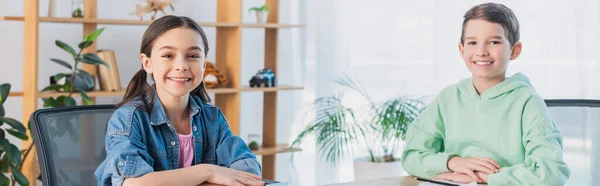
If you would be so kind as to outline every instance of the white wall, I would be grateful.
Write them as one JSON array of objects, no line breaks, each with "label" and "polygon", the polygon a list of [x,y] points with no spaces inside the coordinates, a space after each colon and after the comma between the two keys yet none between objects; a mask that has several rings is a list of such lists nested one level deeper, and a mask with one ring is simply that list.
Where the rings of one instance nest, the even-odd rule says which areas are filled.
[{"label": "white wall", "polygon": [[[126,87],[133,74],[141,68],[138,58],[141,38],[147,26],[99,25],[106,28],[98,40],[98,49],[115,49],[122,86]],[[58,39],[75,46],[82,40],[82,24],[71,24],[41,23],[39,28],[39,66],[38,83],[40,89],[48,85],[48,77],[59,72],[65,72],[65,68],[53,63],[48,59],[53,58],[69,59],[68,54],[55,46],[54,41]],[[0,79],[0,83],[10,83],[13,91],[22,91],[23,22],[14,21],[0,21]],[[304,29],[281,29],[279,33],[278,62],[278,72],[277,77],[280,84],[302,85],[304,74]],[[291,127],[302,123],[302,91],[287,91],[279,93],[278,102],[277,137],[278,143],[285,143],[291,140]],[[259,68],[263,68],[264,56],[264,29],[256,28],[244,28],[242,32],[242,85],[247,85],[249,79]],[[263,97],[261,93],[242,93],[241,118],[241,138],[247,138],[249,133],[257,133],[262,135],[262,111]],[[216,22],[216,0],[181,0],[175,4],[175,14],[169,8],[166,13],[188,16],[200,22]],[[115,19],[129,19],[136,20],[137,17],[129,15],[141,1],[127,0],[98,0],[98,18]],[[303,21],[303,4],[296,0],[280,0],[279,23],[298,24]],[[23,16],[23,1],[3,0],[0,3],[0,16]],[[277,171],[276,179],[284,181],[290,180],[289,154],[279,154],[277,158]],[[22,97],[10,97],[4,105],[7,111],[7,116],[21,121],[21,108]],[[264,0],[243,0],[243,22],[254,23],[254,15],[247,11],[251,7],[264,4]],[[208,59],[214,62],[215,54],[216,28],[204,27],[207,34],[210,48]],[[71,4],[69,0],[55,0],[58,4],[58,17],[69,17]],[[103,97],[98,99],[98,104],[109,103],[115,103],[120,101],[121,97]],[[40,0],[40,16],[47,16],[48,0]],[[20,147],[20,141],[13,139],[9,140]],[[145,16],[146,21],[150,16]]]}]

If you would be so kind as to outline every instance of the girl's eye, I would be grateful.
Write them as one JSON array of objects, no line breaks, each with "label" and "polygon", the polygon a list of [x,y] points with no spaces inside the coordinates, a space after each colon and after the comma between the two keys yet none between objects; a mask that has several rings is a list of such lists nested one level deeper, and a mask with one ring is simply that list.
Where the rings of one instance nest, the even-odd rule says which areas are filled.
[{"label": "girl's eye", "polygon": [[188,58],[194,58],[195,59],[200,58],[200,55],[196,54],[192,54],[188,55]]},{"label": "girl's eye", "polygon": [[475,45],[477,43],[473,41],[470,42],[468,42],[467,45]]},{"label": "girl's eye", "polygon": [[164,58],[171,58],[174,56],[170,54],[165,54],[161,56]]}]

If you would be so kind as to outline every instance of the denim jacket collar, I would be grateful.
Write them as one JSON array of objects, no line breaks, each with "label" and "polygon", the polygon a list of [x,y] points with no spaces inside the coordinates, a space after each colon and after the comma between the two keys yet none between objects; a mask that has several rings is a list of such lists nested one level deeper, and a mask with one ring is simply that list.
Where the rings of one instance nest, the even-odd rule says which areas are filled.
[{"label": "denim jacket collar", "polygon": [[[168,122],[168,118],[165,111],[163,106],[157,94],[155,88],[154,90],[154,94],[153,105],[151,113],[151,122],[150,124],[154,126],[160,125]],[[202,104],[197,102],[201,102],[199,98],[195,95],[190,94],[189,97],[188,103],[190,107],[190,117],[192,117],[199,113],[201,110],[201,106]]]}]

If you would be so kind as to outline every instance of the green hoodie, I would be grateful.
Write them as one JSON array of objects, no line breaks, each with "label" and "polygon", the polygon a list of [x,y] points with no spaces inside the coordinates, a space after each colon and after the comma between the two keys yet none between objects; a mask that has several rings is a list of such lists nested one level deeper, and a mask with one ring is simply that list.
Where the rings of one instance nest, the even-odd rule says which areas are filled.
[{"label": "green hoodie", "polygon": [[489,157],[496,161],[501,167],[499,173],[488,175],[488,185],[564,185],[570,174],[567,164],[563,161],[562,142],[562,136],[559,129],[550,116],[543,100],[535,91],[528,78],[518,72],[513,76],[487,90],[480,95],[476,92],[471,77],[444,89],[436,99],[418,117],[409,127],[407,133],[406,144],[402,157],[403,168],[411,175],[427,178],[432,178],[441,173],[450,172],[447,167],[447,162],[452,156],[469,157]]}]

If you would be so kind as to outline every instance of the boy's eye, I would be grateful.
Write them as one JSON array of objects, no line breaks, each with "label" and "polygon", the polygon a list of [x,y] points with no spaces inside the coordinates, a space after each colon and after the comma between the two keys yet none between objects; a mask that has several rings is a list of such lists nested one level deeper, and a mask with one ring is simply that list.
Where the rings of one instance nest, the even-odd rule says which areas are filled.
[{"label": "boy's eye", "polygon": [[160,57],[167,58],[171,58],[174,56],[170,54],[165,54]]},{"label": "boy's eye", "polygon": [[501,44],[501,42],[497,41],[492,41],[489,43],[494,44]]},{"label": "boy's eye", "polygon": [[466,44],[468,45],[475,45],[477,43],[473,41],[471,41]]}]

